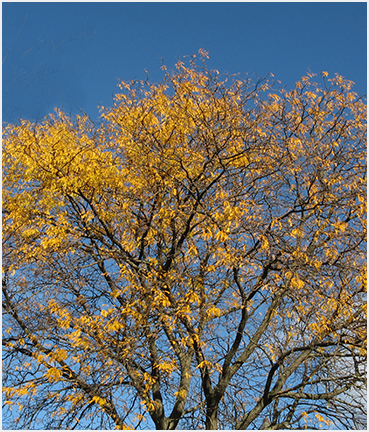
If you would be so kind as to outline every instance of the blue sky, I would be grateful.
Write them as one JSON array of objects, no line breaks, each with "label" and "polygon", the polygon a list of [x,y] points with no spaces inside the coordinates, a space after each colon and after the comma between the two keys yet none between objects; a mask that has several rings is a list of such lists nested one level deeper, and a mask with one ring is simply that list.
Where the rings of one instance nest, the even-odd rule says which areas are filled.
[{"label": "blue sky", "polygon": [[367,73],[366,20],[366,2],[328,3],[258,3],[242,2],[198,3],[130,3],[124,2],[104,3],[100,2],[78,3],[13,3],[3,2],[2,7],[3,33],[2,55],[3,59],[3,122],[17,122],[19,118],[38,120],[59,107],[73,115],[83,110],[94,120],[98,119],[98,105],[111,106],[113,94],[118,91],[117,80],[145,79],[145,68],[151,80],[156,82],[162,79],[161,60],[171,69],[177,60],[202,48],[209,52],[208,66],[224,72],[264,76],[271,71],[287,88],[309,71],[319,73],[325,69],[331,76],[336,72],[356,82],[356,92],[366,94]]}]

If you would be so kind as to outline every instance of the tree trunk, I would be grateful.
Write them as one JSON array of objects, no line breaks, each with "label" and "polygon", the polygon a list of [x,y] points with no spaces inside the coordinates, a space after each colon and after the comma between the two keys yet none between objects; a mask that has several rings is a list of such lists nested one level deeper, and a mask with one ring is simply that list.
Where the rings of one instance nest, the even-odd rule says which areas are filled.
[{"label": "tree trunk", "polygon": [[210,401],[208,404],[207,408],[206,423],[206,430],[217,430],[218,428],[218,401]]}]

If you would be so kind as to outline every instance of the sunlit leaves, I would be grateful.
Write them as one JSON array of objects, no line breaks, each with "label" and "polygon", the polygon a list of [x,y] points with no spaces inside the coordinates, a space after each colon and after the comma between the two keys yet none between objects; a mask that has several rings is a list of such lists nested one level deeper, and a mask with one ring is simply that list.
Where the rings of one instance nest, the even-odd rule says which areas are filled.
[{"label": "sunlit leaves", "polygon": [[[320,392],[322,402],[336,403],[334,389],[361,391],[363,373],[348,377],[342,370],[342,358],[349,358],[355,369],[362,371],[365,331],[365,181],[366,105],[352,90],[353,83],[338,75],[330,79],[325,71],[317,84],[313,74],[306,74],[291,90],[277,89],[266,79],[256,83],[196,66],[194,55],[189,64],[178,62],[173,73],[164,68],[164,82],[157,84],[146,82],[121,83],[112,108],[102,108],[102,124],[94,125],[85,115],[72,119],[60,111],[37,123],[25,121],[4,127],[4,306],[6,366],[6,403],[27,404],[20,415],[25,426],[35,412],[59,422],[48,425],[81,427],[96,418],[100,428],[213,428],[260,428],[262,413],[268,412],[273,428],[302,427],[309,416],[312,425],[327,424],[332,412],[317,411],[313,391]],[[306,410],[306,400],[316,407]],[[298,402],[290,406],[288,397]]]}]

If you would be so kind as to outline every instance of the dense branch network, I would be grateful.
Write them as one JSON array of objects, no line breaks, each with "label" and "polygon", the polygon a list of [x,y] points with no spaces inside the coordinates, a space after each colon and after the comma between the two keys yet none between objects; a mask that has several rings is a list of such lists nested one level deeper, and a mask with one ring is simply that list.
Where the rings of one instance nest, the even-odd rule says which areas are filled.
[{"label": "dense branch network", "polygon": [[163,84],[123,83],[112,108],[102,110],[102,125],[93,125],[85,115],[71,120],[60,111],[37,124],[22,120],[19,125],[7,125],[4,134],[3,334],[4,382],[6,417],[19,428],[132,429],[241,429],[362,428],[365,423],[365,181],[366,105],[352,90],[352,83],[337,75],[330,80],[323,71],[320,85],[313,82],[311,75],[302,78],[291,91],[274,91],[269,80],[252,81],[222,76],[196,64],[194,57],[188,67],[180,61],[175,72],[166,72]]}]

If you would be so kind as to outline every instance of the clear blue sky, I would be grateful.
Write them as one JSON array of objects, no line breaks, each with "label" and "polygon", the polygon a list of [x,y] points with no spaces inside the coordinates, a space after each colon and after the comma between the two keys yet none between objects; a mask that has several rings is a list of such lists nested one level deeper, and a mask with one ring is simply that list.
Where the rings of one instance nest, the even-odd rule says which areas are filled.
[{"label": "clear blue sky", "polygon": [[247,2],[223,3],[102,3],[4,3],[3,8],[3,122],[16,122],[20,118],[38,120],[54,110],[56,106],[74,114],[84,110],[95,121],[98,117],[98,104],[110,106],[119,80],[143,79],[147,70],[151,81],[158,81],[162,78],[161,59],[171,69],[177,60],[202,48],[210,52],[209,67],[224,72],[263,76],[271,71],[287,88],[309,71],[319,73],[324,70],[333,75],[335,71],[356,83],[356,92],[366,94],[367,71],[366,22],[366,2],[328,3],[251,3]]}]

